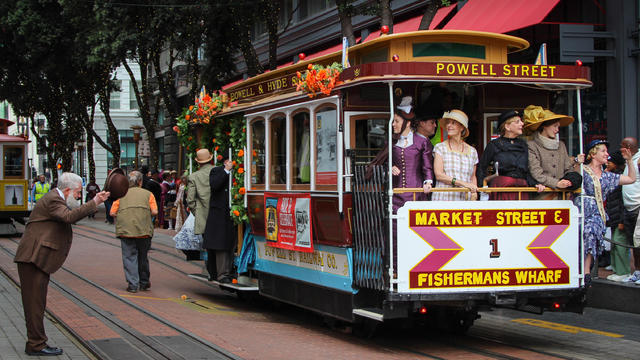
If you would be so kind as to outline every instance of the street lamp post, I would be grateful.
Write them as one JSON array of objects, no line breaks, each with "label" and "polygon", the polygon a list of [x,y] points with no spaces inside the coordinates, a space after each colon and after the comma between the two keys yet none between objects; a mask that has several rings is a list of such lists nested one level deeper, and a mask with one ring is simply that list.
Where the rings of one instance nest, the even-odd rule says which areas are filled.
[{"label": "street lamp post", "polygon": [[139,168],[139,144],[141,131],[143,127],[138,125],[134,125],[130,127],[133,131],[133,137],[135,144],[135,169],[138,170]]}]

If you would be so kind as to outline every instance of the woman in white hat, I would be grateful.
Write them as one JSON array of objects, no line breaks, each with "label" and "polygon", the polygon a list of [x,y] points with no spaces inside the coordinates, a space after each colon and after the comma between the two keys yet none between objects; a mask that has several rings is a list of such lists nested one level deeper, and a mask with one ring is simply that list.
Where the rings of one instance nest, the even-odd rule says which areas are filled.
[{"label": "woman in white hat", "polygon": [[569,116],[556,114],[539,106],[529,105],[524,111],[524,131],[533,132],[533,138],[527,142],[528,148],[529,169],[532,177],[539,183],[554,189],[578,188],[581,184],[574,184],[568,179],[562,179],[569,172],[577,170],[580,163],[584,161],[584,154],[577,155],[573,160],[568,154],[565,144],[556,137],[561,127],[567,126],[573,122],[574,118]]},{"label": "woman in white hat", "polygon": [[[492,187],[520,187],[535,186],[538,192],[544,191],[545,186],[537,182],[530,174],[528,160],[529,152],[526,142],[518,137],[523,133],[523,122],[519,112],[514,110],[504,111],[499,117],[498,122],[500,137],[491,141],[484,150],[477,172],[478,185],[482,184],[487,174],[489,165],[493,165],[496,175],[488,185]],[[503,192],[490,194],[490,200],[506,200],[529,199],[529,193],[523,193],[519,196],[517,192]]]},{"label": "woman in white hat", "polygon": [[[476,169],[478,161],[477,151],[471,146],[467,144],[464,140],[469,134],[468,125],[468,117],[462,110],[452,110],[449,112],[445,112],[443,116],[440,120],[440,127],[446,129],[448,135],[448,139],[438,144],[434,148],[434,170],[436,178],[436,188],[453,187],[463,187],[471,190],[471,200],[477,200]],[[443,201],[467,200],[467,193],[461,192],[434,192],[432,196],[432,201]]]}]

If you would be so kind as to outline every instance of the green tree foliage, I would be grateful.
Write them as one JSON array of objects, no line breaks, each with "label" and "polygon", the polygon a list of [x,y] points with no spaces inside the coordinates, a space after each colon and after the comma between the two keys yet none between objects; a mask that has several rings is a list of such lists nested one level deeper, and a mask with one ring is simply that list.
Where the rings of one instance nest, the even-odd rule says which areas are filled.
[{"label": "green tree foliage", "polygon": [[91,13],[92,5],[88,2],[77,0],[56,1],[52,0],[20,0],[0,3],[0,89],[0,99],[5,99],[9,101],[17,115],[33,118],[36,113],[42,113],[47,119],[47,134],[35,133],[39,141],[45,146],[50,166],[55,165],[61,158],[64,170],[70,170],[74,143],[82,136],[84,130],[82,124],[88,116],[87,107],[93,103],[97,88],[93,80],[96,74],[101,71],[99,67],[89,65],[87,61],[88,51],[86,44],[87,37],[93,25],[91,17],[85,15]]}]

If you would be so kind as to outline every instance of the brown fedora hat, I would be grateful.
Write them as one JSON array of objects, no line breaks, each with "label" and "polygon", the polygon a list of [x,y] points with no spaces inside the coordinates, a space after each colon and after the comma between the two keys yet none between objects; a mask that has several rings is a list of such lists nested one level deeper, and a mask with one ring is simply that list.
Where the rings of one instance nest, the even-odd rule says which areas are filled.
[{"label": "brown fedora hat", "polygon": [[207,163],[211,161],[213,157],[213,154],[207,149],[201,149],[197,151],[196,156],[196,162],[202,164]]},{"label": "brown fedora hat", "polygon": [[129,183],[128,178],[124,175],[124,171],[120,168],[116,168],[111,171],[107,179],[106,186],[104,190],[110,192],[110,197],[112,200],[116,200],[126,195],[127,191],[128,193]]}]

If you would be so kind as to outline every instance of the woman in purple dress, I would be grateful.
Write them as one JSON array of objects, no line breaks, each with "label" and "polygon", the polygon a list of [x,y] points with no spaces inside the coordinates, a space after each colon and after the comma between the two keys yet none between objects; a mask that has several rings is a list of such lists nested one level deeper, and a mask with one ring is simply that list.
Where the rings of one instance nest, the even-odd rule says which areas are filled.
[{"label": "woman in purple dress", "polygon": [[[393,188],[423,188],[423,194],[416,194],[415,200],[426,200],[426,194],[430,192],[434,178],[432,165],[433,161],[432,147],[428,145],[429,140],[412,131],[411,121],[416,118],[411,105],[412,97],[403,97],[401,104],[397,106],[392,125],[393,134],[392,139],[392,173]],[[399,208],[403,206],[406,201],[413,201],[414,193],[408,192],[393,195],[393,212],[396,213]],[[371,164],[380,165],[385,164],[388,156],[388,148],[386,144]]]},{"label": "woman in purple dress", "polygon": [[605,232],[607,216],[604,205],[608,195],[619,185],[627,185],[635,182],[637,165],[632,163],[632,157],[629,149],[621,148],[621,152],[627,163],[629,170],[629,175],[622,175],[607,171],[603,171],[603,165],[607,164],[609,155],[607,150],[608,142],[601,140],[592,140],[586,148],[588,154],[583,171],[583,194],[573,201],[579,208],[584,200],[584,209],[583,213],[584,219],[583,242],[585,256],[584,269],[586,287],[590,286],[591,281],[590,270],[595,257],[602,253],[602,245]]}]

